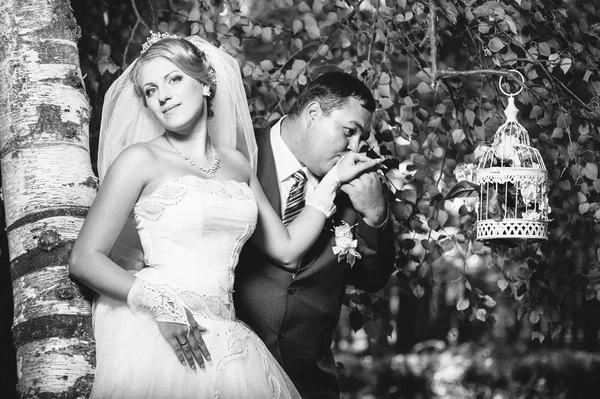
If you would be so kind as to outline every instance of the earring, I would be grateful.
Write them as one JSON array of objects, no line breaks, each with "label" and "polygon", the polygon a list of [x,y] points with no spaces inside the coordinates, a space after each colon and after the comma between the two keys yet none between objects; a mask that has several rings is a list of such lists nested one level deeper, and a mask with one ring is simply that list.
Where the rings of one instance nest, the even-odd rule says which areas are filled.
[{"label": "earring", "polygon": [[203,96],[208,97],[211,95],[210,87],[206,85],[204,87],[203,85],[203,90],[202,92]]}]

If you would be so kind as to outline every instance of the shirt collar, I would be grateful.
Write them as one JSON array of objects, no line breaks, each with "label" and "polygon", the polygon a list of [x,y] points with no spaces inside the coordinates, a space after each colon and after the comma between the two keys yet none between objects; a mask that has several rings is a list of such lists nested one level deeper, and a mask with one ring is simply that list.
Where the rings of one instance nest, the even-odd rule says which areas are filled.
[{"label": "shirt collar", "polygon": [[285,117],[284,115],[271,129],[270,132],[271,143],[278,180],[280,183],[286,180],[298,170],[302,169],[307,172],[306,168],[299,162],[282,139],[281,134],[281,123]]}]

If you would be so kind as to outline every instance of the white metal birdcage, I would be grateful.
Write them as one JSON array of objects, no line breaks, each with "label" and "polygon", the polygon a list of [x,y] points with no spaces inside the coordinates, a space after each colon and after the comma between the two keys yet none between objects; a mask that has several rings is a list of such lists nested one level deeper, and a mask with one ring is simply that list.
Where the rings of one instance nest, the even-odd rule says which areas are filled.
[{"label": "white metal birdcage", "polygon": [[509,94],[502,87],[502,79],[500,79],[500,88],[508,97],[508,105],[504,112],[507,120],[495,133],[491,145],[487,147],[479,162],[475,177],[480,189],[477,208],[476,237],[479,241],[499,239],[547,239],[548,231],[548,174],[539,151],[531,146],[528,132],[517,120],[518,109],[515,105],[514,98],[522,88],[517,93]]}]

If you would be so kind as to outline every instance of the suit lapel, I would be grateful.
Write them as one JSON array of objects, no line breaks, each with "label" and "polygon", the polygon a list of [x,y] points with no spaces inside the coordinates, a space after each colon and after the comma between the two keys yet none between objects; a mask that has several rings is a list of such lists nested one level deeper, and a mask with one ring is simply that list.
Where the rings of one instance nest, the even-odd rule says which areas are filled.
[{"label": "suit lapel", "polygon": [[281,203],[279,186],[276,171],[275,163],[270,138],[270,129],[261,130],[256,130],[256,136],[258,148],[258,155],[257,176],[266,195],[269,201],[281,219]]}]

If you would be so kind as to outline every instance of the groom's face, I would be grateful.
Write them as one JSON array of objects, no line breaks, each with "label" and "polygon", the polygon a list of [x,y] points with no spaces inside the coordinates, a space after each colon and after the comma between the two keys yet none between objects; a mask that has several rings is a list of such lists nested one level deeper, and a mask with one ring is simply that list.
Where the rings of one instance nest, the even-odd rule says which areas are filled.
[{"label": "groom's face", "polygon": [[339,160],[345,154],[349,151],[359,151],[360,141],[367,138],[370,132],[372,113],[363,108],[360,101],[351,96],[344,106],[334,110],[325,115],[318,104],[312,109],[308,106],[308,114],[311,122],[304,138],[302,161],[312,173],[318,176],[324,176]]}]

